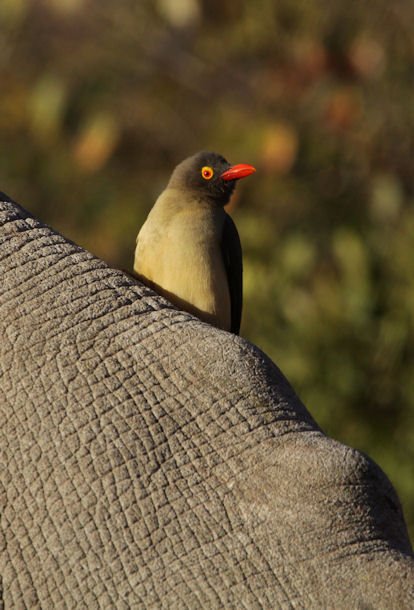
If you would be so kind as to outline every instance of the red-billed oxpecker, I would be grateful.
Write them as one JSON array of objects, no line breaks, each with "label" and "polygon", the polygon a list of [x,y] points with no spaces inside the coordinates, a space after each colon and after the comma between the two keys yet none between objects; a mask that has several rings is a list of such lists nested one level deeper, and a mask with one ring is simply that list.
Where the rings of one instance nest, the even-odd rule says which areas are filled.
[{"label": "red-billed oxpecker", "polygon": [[180,163],[173,172],[166,188],[157,199],[138,235],[135,253],[134,271],[140,279],[179,307],[220,328],[238,334],[240,329],[242,306],[242,251],[239,236],[234,223],[224,209],[235,187],[236,181],[255,172],[255,168],[247,164],[230,165],[223,157],[215,153],[200,152]]}]

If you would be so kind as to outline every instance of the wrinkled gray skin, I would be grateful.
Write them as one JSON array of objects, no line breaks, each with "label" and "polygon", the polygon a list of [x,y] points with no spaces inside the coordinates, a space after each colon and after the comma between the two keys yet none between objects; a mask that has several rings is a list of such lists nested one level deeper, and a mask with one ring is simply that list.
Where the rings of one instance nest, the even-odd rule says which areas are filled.
[{"label": "wrinkled gray skin", "polygon": [[230,609],[414,609],[414,562],[399,502],[385,474],[367,457],[324,436],[275,365],[247,341],[207,325],[179,311],[124,274],[113,269],[31,217],[14,203],[0,203],[1,316],[0,368],[1,466],[1,569],[5,609],[163,609],[225,608]]}]

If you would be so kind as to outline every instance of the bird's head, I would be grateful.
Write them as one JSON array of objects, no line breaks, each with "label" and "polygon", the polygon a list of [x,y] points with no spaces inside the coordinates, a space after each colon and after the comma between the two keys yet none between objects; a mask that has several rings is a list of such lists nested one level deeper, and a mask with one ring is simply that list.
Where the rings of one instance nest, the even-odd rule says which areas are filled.
[{"label": "bird's head", "polygon": [[185,189],[194,192],[199,196],[207,198],[220,205],[226,206],[235,187],[236,181],[253,173],[257,170],[252,166],[247,164],[230,165],[225,158],[218,154],[209,152],[199,152],[180,163],[173,172],[169,184],[169,188]]}]

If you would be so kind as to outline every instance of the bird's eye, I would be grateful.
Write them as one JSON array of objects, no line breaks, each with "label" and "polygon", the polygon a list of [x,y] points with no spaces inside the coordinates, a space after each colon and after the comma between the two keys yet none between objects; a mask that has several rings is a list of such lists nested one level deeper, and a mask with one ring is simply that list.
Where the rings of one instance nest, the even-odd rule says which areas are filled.
[{"label": "bird's eye", "polygon": [[212,168],[208,166],[204,166],[201,170],[202,177],[206,180],[210,180],[213,177],[214,173],[213,169]]}]

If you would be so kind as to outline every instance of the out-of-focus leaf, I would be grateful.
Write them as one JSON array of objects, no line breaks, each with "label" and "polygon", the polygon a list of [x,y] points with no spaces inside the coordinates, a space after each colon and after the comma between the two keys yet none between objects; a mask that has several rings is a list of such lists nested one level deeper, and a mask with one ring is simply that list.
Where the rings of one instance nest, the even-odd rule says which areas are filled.
[{"label": "out-of-focus leaf", "polygon": [[45,0],[46,4],[52,9],[63,16],[70,16],[80,11],[84,6],[87,0]]},{"label": "out-of-focus leaf", "polygon": [[391,174],[381,174],[373,177],[372,181],[371,212],[373,219],[384,223],[394,221],[397,217],[403,203],[403,193],[401,184],[396,176]]},{"label": "out-of-focus leaf", "polygon": [[28,108],[30,119],[30,124],[32,132],[36,139],[42,142],[52,140],[57,135],[61,128],[67,95],[67,89],[65,83],[58,76],[51,74],[46,74],[39,79],[32,92]]},{"label": "out-of-focus leaf", "polygon": [[197,0],[157,0],[156,4],[159,12],[172,26],[180,28],[194,25],[199,21],[201,16],[199,4]]},{"label": "out-of-focus leaf", "polygon": [[74,159],[81,170],[87,172],[95,172],[102,168],[113,152],[118,141],[119,135],[118,126],[116,121],[110,114],[99,113],[99,114],[91,116],[83,126],[74,143],[73,148]]},{"label": "out-of-focus leaf", "polygon": [[25,15],[29,7],[29,0],[3,0],[0,3],[0,18],[3,24],[8,26],[18,24],[22,19]]},{"label": "out-of-focus leaf", "polygon": [[384,49],[378,41],[365,35],[361,35],[354,40],[349,52],[350,60],[355,70],[362,76],[368,78],[376,78],[380,77],[384,70],[386,65],[386,58]]},{"label": "out-of-focus leaf", "polygon": [[297,133],[292,127],[285,123],[280,123],[268,126],[263,136],[263,141],[261,155],[262,168],[269,173],[277,173],[284,174],[290,171],[296,159],[298,150],[298,137]]}]

